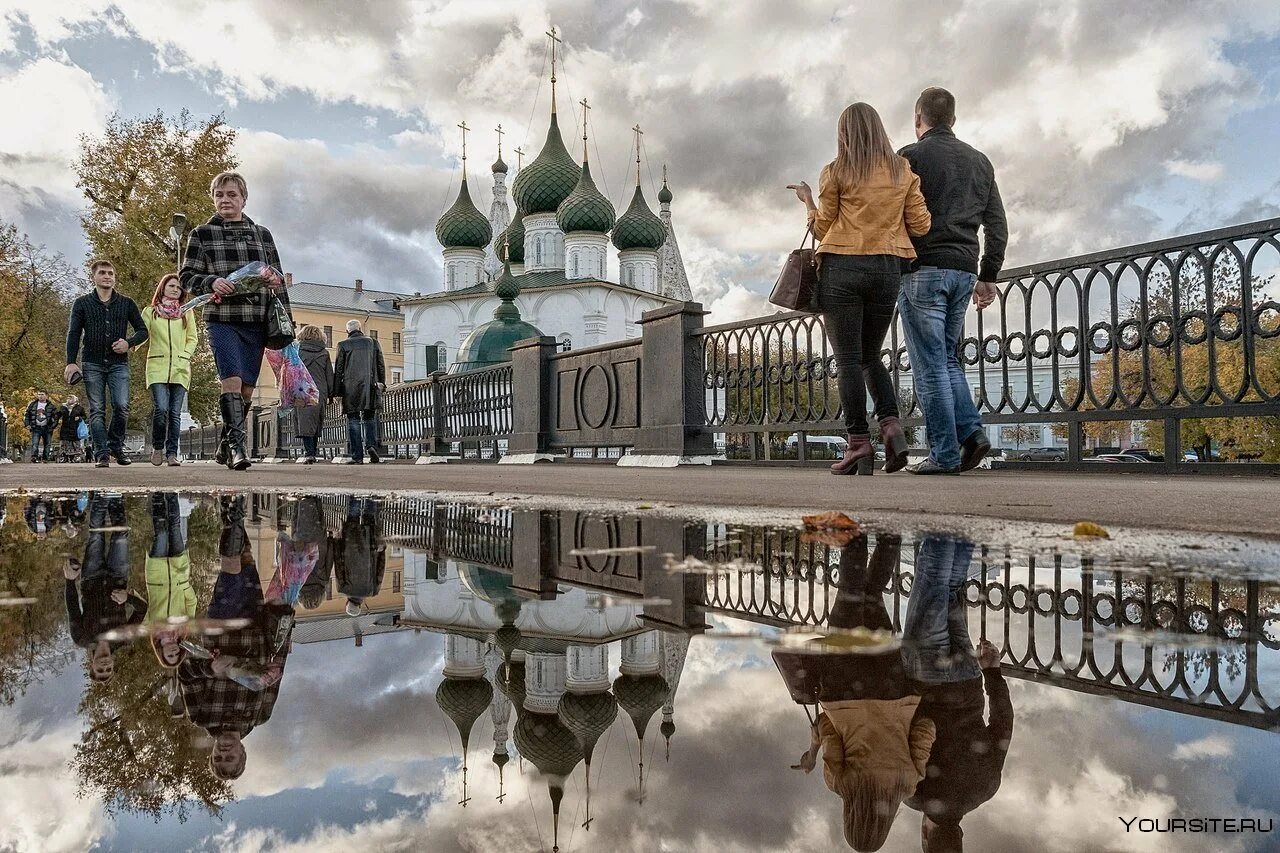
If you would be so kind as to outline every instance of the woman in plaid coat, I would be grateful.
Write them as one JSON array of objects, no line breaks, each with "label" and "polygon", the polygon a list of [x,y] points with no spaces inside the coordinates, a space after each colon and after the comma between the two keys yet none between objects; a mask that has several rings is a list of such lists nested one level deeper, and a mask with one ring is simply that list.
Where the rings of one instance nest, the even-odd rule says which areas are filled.
[{"label": "woman in plaid coat", "polygon": [[247,198],[247,183],[237,172],[223,172],[214,178],[209,189],[218,213],[191,233],[180,277],[183,288],[196,295],[213,293],[216,299],[206,305],[203,312],[209,339],[221,383],[220,409],[223,423],[222,439],[216,459],[236,471],[251,467],[245,449],[245,419],[263,358],[270,291],[238,295],[226,277],[250,262],[261,261],[272,269],[266,276],[272,290],[288,310],[288,301],[280,274],[280,260],[271,232],[242,214]]}]

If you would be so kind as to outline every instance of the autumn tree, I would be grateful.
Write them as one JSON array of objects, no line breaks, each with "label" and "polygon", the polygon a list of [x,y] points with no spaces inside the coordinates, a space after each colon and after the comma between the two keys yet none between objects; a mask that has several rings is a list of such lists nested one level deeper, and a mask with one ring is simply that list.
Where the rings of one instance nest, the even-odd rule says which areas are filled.
[{"label": "autumn tree", "polygon": [[[207,189],[214,175],[238,165],[232,150],[237,133],[218,115],[196,123],[185,109],[175,117],[160,113],[129,120],[113,114],[100,137],[83,136],[75,168],[79,186],[89,205],[80,219],[93,256],[111,259],[117,270],[118,289],[145,308],[161,275],[176,270],[178,248],[184,239],[169,236],[173,213],[184,214],[189,228],[208,219],[215,211]],[[209,420],[217,408],[218,384],[206,337],[202,334],[201,345],[193,361],[188,409],[197,420]],[[131,360],[131,427],[139,425],[151,406],[144,379],[145,358]]]}]

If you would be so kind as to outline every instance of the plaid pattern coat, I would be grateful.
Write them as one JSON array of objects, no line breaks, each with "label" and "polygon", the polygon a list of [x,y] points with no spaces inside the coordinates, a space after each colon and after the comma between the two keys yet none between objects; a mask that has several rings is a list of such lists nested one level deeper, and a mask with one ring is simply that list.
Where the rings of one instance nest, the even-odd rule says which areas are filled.
[{"label": "plaid pattern coat", "polygon": [[[215,280],[224,278],[250,262],[262,261],[282,272],[280,258],[270,231],[243,215],[241,222],[226,222],[216,214],[206,224],[198,226],[191,232],[180,276],[181,284],[194,295],[211,294]],[[223,297],[220,303],[209,302],[202,311],[206,322],[240,323],[265,323],[268,295],[264,292],[251,295]],[[286,289],[282,288],[275,292],[287,310],[289,305]]]},{"label": "plaid pattern coat", "polygon": [[[279,693],[282,679],[258,692],[229,678],[214,675],[209,659],[188,658],[179,665],[178,674],[187,711],[190,721],[213,735],[230,730],[246,736],[255,727],[269,720]],[[292,625],[292,610],[277,611],[267,606],[247,628],[204,639],[203,645],[224,655],[232,655],[251,664],[265,665],[268,661],[275,661],[283,667],[290,647],[288,638]]]}]

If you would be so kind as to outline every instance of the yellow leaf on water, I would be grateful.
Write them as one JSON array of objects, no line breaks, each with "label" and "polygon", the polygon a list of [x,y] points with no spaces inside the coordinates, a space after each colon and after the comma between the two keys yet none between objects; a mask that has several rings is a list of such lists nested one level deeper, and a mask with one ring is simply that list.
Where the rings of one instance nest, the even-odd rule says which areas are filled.
[{"label": "yellow leaf on water", "polygon": [[1080,521],[1075,524],[1073,528],[1073,536],[1077,538],[1109,538],[1109,534],[1107,530],[1096,523],[1089,521]]}]

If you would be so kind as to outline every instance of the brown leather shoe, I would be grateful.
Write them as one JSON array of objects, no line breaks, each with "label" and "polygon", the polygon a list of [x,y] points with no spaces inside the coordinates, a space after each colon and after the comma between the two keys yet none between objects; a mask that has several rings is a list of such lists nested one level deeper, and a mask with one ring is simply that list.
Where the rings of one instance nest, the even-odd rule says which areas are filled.
[{"label": "brown leather shoe", "polygon": [[847,447],[843,458],[830,466],[831,473],[838,475],[856,474],[863,475],[871,475],[874,470],[874,449],[871,443],[869,435],[859,435],[849,434]]},{"label": "brown leather shoe", "polygon": [[885,461],[883,469],[885,473],[893,473],[905,467],[908,462],[908,443],[902,426],[898,417],[890,416],[879,420],[881,436],[885,451]]}]

